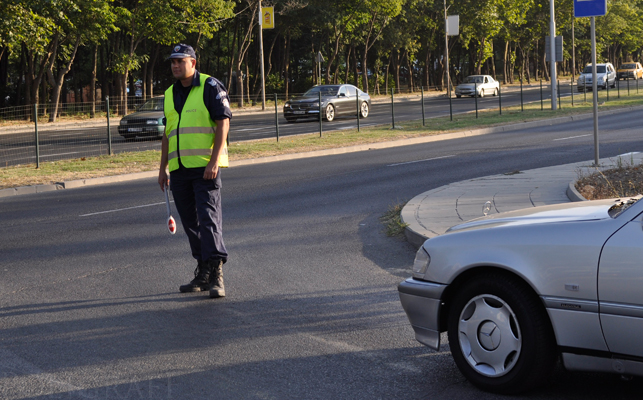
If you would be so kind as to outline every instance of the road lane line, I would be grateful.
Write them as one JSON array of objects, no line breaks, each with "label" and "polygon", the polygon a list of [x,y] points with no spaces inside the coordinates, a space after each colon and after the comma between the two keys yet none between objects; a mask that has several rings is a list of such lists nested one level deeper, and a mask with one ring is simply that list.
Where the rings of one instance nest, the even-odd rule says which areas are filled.
[{"label": "road lane line", "polygon": [[587,135],[582,135],[569,137],[563,138],[554,139],[553,141],[557,141],[566,140],[577,138],[583,137],[590,136],[590,134],[585,134]]},{"label": "road lane line", "polygon": [[387,165],[387,167],[391,167],[395,166],[404,165],[421,162],[429,161],[447,158],[453,157],[456,155],[450,155],[446,156],[443,156],[427,159],[413,161],[400,163],[393,164]]},{"label": "road lane line", "polygon": [[[83,217],[96,215],[110,213],[128,210],[147,207],[165,204],[165,202],[161,202],[157,203],[149,204],[137,206],[118,209],[116,209],[104,211],[79,215],[79,217]],[[174,202],[172,199],[170,202]]]}]

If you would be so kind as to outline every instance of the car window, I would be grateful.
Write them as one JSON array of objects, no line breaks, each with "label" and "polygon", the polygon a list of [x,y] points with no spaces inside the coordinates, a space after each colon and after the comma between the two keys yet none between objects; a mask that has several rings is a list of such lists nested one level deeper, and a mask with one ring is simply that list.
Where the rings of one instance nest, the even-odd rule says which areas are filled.
[{"label": "car window", "polygon": [[464,83],[482,83],[482,77],[480,76],[469,76],[465,78]]},{"label": "car window", "polygon": [[163,111],[164,107],[164,98],[162,97],[156,97],[158,98],[153,98],[144,103],[138,110],[139,111]]},{"label": "car window", "polygon": [[634,64],[622,64],[620,68],[623,69],[635,69],[636,67],[636,65]]},{"label": "car window", "polygon": [[347,93],[349,97],[354,97],[356,94],[355,87],[351,86],[347,86]]},{"label": "car window", "polygon": [[338,93],[338,95],[342,95],[342,94],[346,95],[347,93],[346,87],[341,87]]},{"label": "car window", "polygon": [[333,96],[337,95],[340,86],[329,86],[323,85],[325,86],[317,86],[310,89],[306,92],[305,92],[304,96],[318,96],[319,91],[324,96]]},{"label": "car window", "polygon": [[[606,66],[604,65],[597,65],[597,73],[605,73],[606,71]],[[589,65],[584,68],[583,73],[587,74],[592,73],[592,67],[593,66]]]}]

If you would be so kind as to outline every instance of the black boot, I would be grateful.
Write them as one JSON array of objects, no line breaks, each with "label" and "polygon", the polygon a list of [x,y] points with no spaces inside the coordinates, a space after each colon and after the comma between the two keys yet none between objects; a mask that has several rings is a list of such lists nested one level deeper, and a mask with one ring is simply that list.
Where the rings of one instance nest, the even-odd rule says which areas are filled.
[{"label": "black boot", "polygon": [[195,277],[192,281],[187,284],[179,286],[180,292],[184,293],[187,292],[196,292],[205,291],[209,289],[210,276],[212,271],[210,263],[199,261],[197,267],[194,272]]},{"label": "black boot", "polygon": [[211,259],[208,263],[211,271],[210,280],[209,290],[209,294],[210,298],[225,297],[225,291],[222,270],[223,261],[220,259]]}]

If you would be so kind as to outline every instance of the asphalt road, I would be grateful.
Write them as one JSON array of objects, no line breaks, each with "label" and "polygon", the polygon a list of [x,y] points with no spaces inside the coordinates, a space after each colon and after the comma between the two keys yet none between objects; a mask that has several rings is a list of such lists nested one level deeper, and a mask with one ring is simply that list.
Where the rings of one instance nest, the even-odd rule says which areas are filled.
[{"label": "asphalt road", "polygon": [[[79,125],[57,129],[39,130],[39,154],[41,162],[54,161],[64,159],[95,156],[108,153],[107,124],[103,126],[89,127]],[[245,141],[255,139],[276,138],[277,132],[274,113],[269,110],[265,112],[247,113],[238,113],[234,115],[229,136],[231,142]],[[27,132],[0,134],[0,165],[7,166],[36,162],[35,134],[31,131]],[[458,99],[454,97],[450,105],[447,97],[426,95],[424,103],[424,111],[425,119],[463,113],[471,113],[471,118],[475,118],[476,99],[468,97]],[[118,134],[116,123],[111,123],[111,150],[115,153],[153,149],[160,150],[160,140],[141,138],[127,141]],[[394,119],[397,124],[405,121],[422,119],[422,105],[420,93],[414,98],[397,98],[394,102]],[[503,89],[501,103],[499,97],[489,96],[477,99],[477,106],[479,110],[498,108],[521,104],[520,88],[512,87]],[[278,128],[280,137],[319,132],[319,122],[315,120],[299,120],[293,123],[287,123],[279,109]],[[393,121],[390,102],[372,104],[369,117],[360,121],[360,126],[391,125]],[[323,122],[322,131],[353,129],[357,127],[356,116],[339,116],[332,122]],[[532,85],[524,87],[522,98],[523,103],[538,101],[541,99],[540,87]],[[549,91],[544,86],[542,95],[545,110],[549,109]],[[560,94],[564,97],[569,95],[570,87],[563,85]]]},{"label": "asphalt road", "polygon": [[[397,297],[396,284],[409,276],[415,250],[407,242],[385,236],[379,218],[390,207],[423,192],[452,182],[493,174],[593,159],[592,120],[411,146],[234,168],[223,171],[224,233],[231,258],[224,268],[228,298],[213,300],[202,294],[180,294],[177,287],[191,279],[194,267],[182,229],[173,237],[166,232],[164,197],[153,179],[20,196],[0,198],[0,255],[0,399],[141,399],[506,399],[473,388],[457,371],[446,345],[437,353],[417,343]],[[639,398],[641,379],[622,381],[616,375],[567,372],[558,367],[549,386],[522,398],[535,399],[578,399]],[[601,158],[643,149],[642,111],[601,117]]]}]

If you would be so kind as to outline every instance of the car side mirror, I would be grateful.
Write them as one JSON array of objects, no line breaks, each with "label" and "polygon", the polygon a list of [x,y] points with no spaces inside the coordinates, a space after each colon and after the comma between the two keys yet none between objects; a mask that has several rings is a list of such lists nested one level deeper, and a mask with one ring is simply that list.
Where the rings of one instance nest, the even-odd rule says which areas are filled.
[{"label": "car side mirror", "polygon": [[345,93],[341,93],[340,92],[339,97],[346,97],[346,94]]}]

